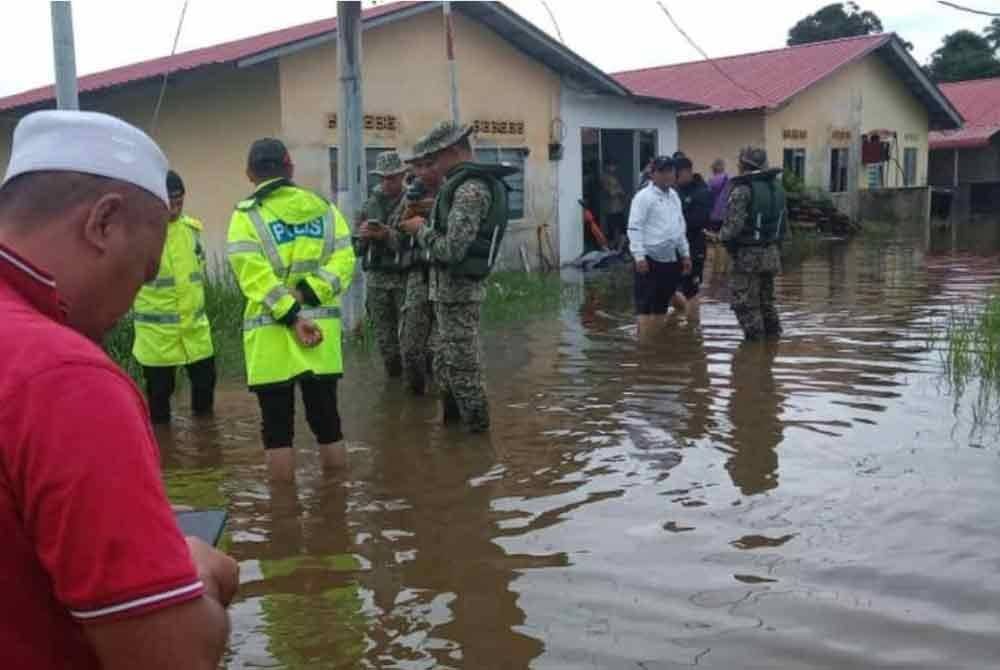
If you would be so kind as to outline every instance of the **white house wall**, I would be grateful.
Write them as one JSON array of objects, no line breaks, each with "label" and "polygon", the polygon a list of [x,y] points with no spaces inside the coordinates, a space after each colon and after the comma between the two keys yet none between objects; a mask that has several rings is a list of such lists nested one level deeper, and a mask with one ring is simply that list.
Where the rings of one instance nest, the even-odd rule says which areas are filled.
[{"label": "white house wall", "polygon": [[677,150],[677,124],[675,111],[661,106],[641,104],[622,98],[589,94],[577,90],[563,80],[560,100],[560,114],[566,133],[563,141],[564,153],[558,167],[559,215],[559,256],[562,264],[571,262],[582,254],[584,249],[584,236],[581,209],[577,201],[582,197],[582,149],[581,128],[657,130],[658,154],[670,154]]}]

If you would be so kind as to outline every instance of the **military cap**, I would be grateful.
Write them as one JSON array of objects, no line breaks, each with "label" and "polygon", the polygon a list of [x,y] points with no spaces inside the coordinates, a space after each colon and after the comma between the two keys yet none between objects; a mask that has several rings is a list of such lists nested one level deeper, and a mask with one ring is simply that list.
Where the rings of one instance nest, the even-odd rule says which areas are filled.
[{"label": "military cap", "polygon": [[767,169],[768,165],[767,154],[765,149],[758,147],[748,146],[741,150],[739,156],[739,162],[745,166],[754,170],[762,170]]},{"label": "military cap", "polygon": [[378,176],[394,176],[402,174],[406,172],[407,168],[403,163],[398,152],[394,151],[386,151],[379,154],[376,158],[376,168],[370,172]]},{"label": "military cap", "polygon": [[421,151],[421,157],[426,157],[435,154],[452,146],[471,135],[473,131],[473,126],[457,124],[451,121],[442,121],[437,124],[424,136],[418,142],[414,147],[415,153],[418,146]]}]

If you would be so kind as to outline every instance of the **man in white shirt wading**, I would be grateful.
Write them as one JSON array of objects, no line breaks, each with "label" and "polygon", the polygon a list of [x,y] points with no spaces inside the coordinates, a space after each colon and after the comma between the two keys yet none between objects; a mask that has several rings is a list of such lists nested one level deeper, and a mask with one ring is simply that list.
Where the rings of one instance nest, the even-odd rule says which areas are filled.
[{"label": "man in white shirt wading", "polygon": [[681,201],[672,186],[675,180],[675,163],[669,156],[661,156],[654,159],[650,183],[635,195],[630,210],[628,228],[631,252],[635,260],[635,282],[634,293],[640,333],[666,314],[683,276],[691,272],[692,265]]}]

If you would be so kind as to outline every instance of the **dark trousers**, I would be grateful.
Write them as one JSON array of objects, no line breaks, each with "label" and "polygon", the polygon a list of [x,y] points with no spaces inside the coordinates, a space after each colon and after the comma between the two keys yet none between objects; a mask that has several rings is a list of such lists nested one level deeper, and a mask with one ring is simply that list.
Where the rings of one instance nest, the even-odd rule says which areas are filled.
[{"label": "dark trousers", "polygon": [[324,377],[304,376],[287,384],[255,389],[262,414],[262,439],[266,449],[292,447],[294,437],[295,385],[300,386],[305,409],[307,422],[320,445],[332,444],[343,439],[337,399],[337,377]]},{"label": "dark trousers", "polygon": [[[155,424],[169,423],[171,416],[171,398],[176,388],[176,367],[149,367],[143,366],[151,420]],[[191,402],[193,413],[197,416],[207,415],[213,411],[216,380],[216,371],[214,357],[205,359],[185,366],[191,385]]]}]

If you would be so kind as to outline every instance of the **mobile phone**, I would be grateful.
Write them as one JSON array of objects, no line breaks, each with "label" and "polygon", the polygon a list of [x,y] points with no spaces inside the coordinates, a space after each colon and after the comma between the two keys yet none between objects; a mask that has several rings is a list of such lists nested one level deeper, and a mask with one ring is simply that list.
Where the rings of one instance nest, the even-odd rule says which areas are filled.
[{"label": "mobile phone", "polygon": [[176,517],[182,533],[186,536],[193,536],[213,546],[217,546],[223,532],[228,515],[225,510],[199,510],[193,511],[176,512]]}]

